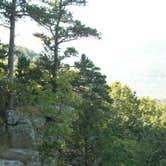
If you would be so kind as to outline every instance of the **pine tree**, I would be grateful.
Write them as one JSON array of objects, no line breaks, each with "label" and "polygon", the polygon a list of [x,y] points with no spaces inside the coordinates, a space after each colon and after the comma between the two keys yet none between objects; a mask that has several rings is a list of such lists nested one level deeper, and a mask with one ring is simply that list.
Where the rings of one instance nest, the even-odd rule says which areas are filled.
[{"label": "pine tree", "polygon": [[15,28],[17,20],[25,16],[29,16],[27,8],[28,9],[29,9],[35,6],[31,1],[25,0],[11,0],[13,1],[7,0],[0,0],[0,17],[2,18],[1,21],[2,22],[1,25],[7,28],[9,28],[10,35],[9,37],[8,54],[7,52],[8,60],[8,71],[9,97],[9,102],[8,109],[10,110],[14,110],[14,92],[13,88],[14,82],[14,71],[15,47]]},{"label": "pine tree", "polygon": [[76,91],[81,95],[83,99],[81,104],[77,107],[78,111],[78,120],[74,121],[72,126],[73,130],[72,140],[69,146],[71,149],[71,164],[74,165],[86,166],[99,165],[101,159],[101,155],[98,150],[98,144],[100,140],[102,131],[107,125],[109,117],[109,106],[111,101],[108,98],[108,87],[106,83],[105,76],[100,73],[100,69],[94,65],[92,61],[88,59],[85,55],[82,55],[80,61],[75,64],[76,68],[78,71],[78,76],[73,83]]},{"label": "pine tree", "polygon": [[[55,81],[57,73],[57,72],[60,67],[61,62],[64,58],[72,56],[77,54],[77,52],[74,48],[70,47],[66,49],[64,53],[60,53],[60,46],[64,43],[79,39],[80,38],[93,36],[94,37],[100,38],[100,34],[97,31],[97,30],[86,26],[80,22],[81,21],[73,19],[73,15],[69,10],[69,6],[74,5],[84,5],[86,1],[82,0],[58,0],[54,1],[50,1],[44,2],[44,4],[40,7],[29,8],[29,13],[31,13],[32,18],[36,21],[43,27],[46,29],[49,34],[47,35],[43,33],[40,33],[34,34],[38,37],[43,41],[45,50],[42,56],[47,57],[49,64],[47,67],[48,70],[51,71],[51,76]],[[35,15],[36,11],[38,14]]]},{"label": "pine tree", "polygon": [[0,16],[1,16],[3,21],[2,25],[9,28],[10,35],[9,37],[8,54],[8,77],[10,93],[9,102],[9,110],[13,110],[14,108],[14,94],[13,90],[14,78],[14,61],[15,43],[15,25],[17,20],[25,15],[26,15],[26,11],[27,1],[25,0],[11,0],[13,1],[5,0],[1,0],[0,3]]}]

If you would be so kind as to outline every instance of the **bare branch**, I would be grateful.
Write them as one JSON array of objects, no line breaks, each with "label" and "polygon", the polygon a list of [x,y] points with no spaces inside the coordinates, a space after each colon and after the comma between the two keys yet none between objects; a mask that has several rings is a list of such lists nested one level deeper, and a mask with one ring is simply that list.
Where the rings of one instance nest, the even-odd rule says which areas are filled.
[{"label": "bare branch", "polygon": [[5,28],[10,29],[10,27],[6,25],[2,24],[0,24],[0,26],[4,27]]},{"label": "bare branch", "polygon": [[73,41],[78,39],[78,37],[74,37],[72,38],[71,38],[67,39],[69,38],[64,38],[57,43],[60,44],[66,42]]}]

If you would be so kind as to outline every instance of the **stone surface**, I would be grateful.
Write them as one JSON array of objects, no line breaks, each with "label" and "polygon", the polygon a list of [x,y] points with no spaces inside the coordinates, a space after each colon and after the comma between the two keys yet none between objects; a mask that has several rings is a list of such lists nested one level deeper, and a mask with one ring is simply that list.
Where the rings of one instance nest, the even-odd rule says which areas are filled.
[{"label": "stone surface", "polygon": [[19,120],[19,116],[17,112],[14,110],[7,110],[7,124],[10,125],[16,125],[17,124]]},{"label": "stone surface", "polygon": [[8,131],[10,135],[11,141],[11,147],[14,148],[33,148],[33,146],[34,146],[36,142],[35,141],[35,132],[31,122],[28,119],[27,122],[23,123],[17,123],[19,124],[12,126],[14,125],[9,125],[8,127]]},{"label": "stone surface", "polygon": [[32,117],[32,122],[35,127],[38,128],[44,127],[46,123],[46,119],[43,117],[34,117],[33,119]]},{"label": "stone surface", "polygon": [[35,129],[35,133],[36,137],[35,135],[36,143],[36,145],[39,146],[43,143],[43,137],[42,133],[43,129],[46,124],[46,119],[43,117],[33,117],[32,120],[32,125],[33,125]]},{"label": "stone surface", "polygon": [[37,142],[42,142],[42,138],[37,138],[39,137],[36,131],[38,131],[35,129],[41,129],[45,124],[45,119],[41,117],[36,117],[25,111],[9,110],[7,112],[8,117],[7,120],[7,125],[9,136],[9,146],[0,152],[0,166],[41,166],[39,153],[36,149],[37,145],[41,144],[39,143]]},{"label": "stone surface", "polygon": [[14,161],[10,160],[0,160],[0,166],[26,166],[24,164],[19,161],[16,161],[12,160]]},{"label": "stone surface", "polygon": [[6,160],[20,161],[20,162],[25,164],[27,166],[40,166],[40,161],[39,154],[38,152],[34,150],[22,149],[8,149],[6,150],[2,153],[0,154],[0,158]]},{"label": "stone surface", "polygon": [[22,149],[29,148],[33,148],[33,147],[36,143],[36,139],[34,126],[32,125],[32,121],[30,117],[27,113],[23,112],[18,112],[13,110],[8,112],[8,132],[10,136],[11,143],[11,147],[14,148],[24,148]]}]

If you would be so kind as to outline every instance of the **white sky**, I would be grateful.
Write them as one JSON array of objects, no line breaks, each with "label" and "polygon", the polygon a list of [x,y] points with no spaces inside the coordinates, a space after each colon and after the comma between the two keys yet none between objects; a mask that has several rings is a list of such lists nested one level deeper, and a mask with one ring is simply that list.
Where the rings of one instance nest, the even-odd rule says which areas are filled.
[{"label": "white sky", "polygon": [[[95,64],[101,68],[103,74],[107,75],[109,83],[118,80],[128,85],[137,91],[138,95],[146,95],[158,98],[166,98],[166,16],[166,0],[94,0],[90,0],[86,7],[79,7],[72,9],[78,19],[90,26],[97,28],[102,34],[102,40],[87,39],[71,43],[82,53],[86,53],[95,63]],[[34,24],[25,22],[22,24],[17,26],[17,35],[16,43],[38,51],[39,51],[41,47],[38,40],[31,36],[32,32],[38,31],[39,27]],[[2,40],[6,40],[4,36],[6,36],[4,31],[0,30],[0,37]]]}]

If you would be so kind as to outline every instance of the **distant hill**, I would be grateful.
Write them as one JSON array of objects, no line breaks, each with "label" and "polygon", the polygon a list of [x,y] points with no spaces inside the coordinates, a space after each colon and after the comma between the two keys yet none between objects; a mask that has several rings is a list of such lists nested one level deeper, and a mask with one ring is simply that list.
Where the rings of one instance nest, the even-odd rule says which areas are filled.
[{"label": "distant hill", "polygon": [[31,60],[32,61],[33,61],[38,58],[39,58],[39,54],[38,54],[32,50],[29,49],[21,46],[16,46],[16,50],[17,54],[15,55],[20,56],[25,56],[26,58]]}]

